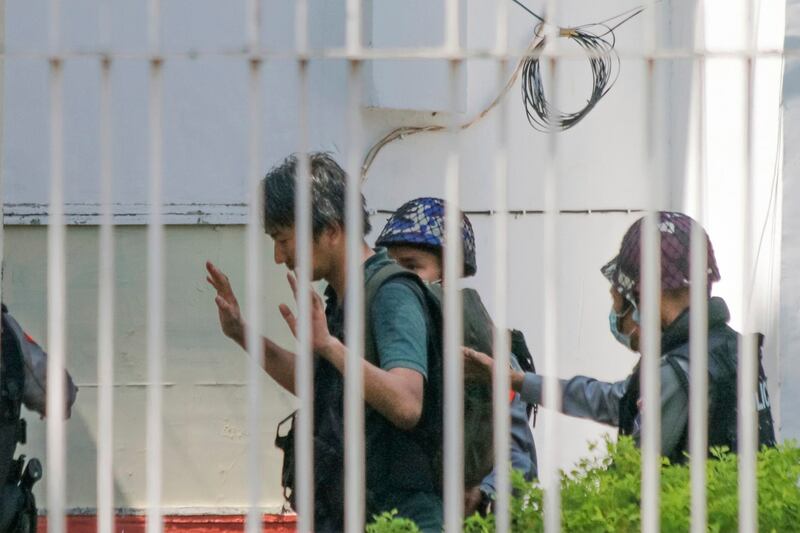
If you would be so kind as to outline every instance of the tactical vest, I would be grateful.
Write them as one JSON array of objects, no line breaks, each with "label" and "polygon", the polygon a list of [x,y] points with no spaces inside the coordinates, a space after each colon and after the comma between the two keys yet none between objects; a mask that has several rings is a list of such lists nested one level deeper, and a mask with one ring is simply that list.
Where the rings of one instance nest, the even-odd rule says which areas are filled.
[{"label": "tactical vest", "polygon": [[[413,289],[428,306],[428,376],[425,387],[422,416],[416,427],[409,431],[400,430],[375,410],[365,404],[366,504],[367,517],[380,510],[383,498],[399,491],[408,491],[441,493],[440,481],[442,466],[442,379],[441,346],[436,333],[441,331],[441,317],[436,314],[425,287],[416,275],[400,267],[391,260],[378,267],[366,278],[365,303],[365,324],[370,325],[369,310],[378,287],[390,280],[399,280]],[[342,375],[332,364],[321,358],[316,358],[314,382],[314,457],[315,531],[337,531],[343,528],[344,484],[344,446],[343,411],[344,383]],[[329,301],[326,311],[330,333],[345,343],[343,314],[334,302]],[[370,327],[365,327],[365,359],[370,360],[375,351]],[[380,284],[370,284],[370,279],[376,275],[381,277]],[[284,477],[288,473],[284,463]]]},{"label": "tactical vest", "polygon": [[[493,415],[493,401],[491,384],[481,382],[465,381],[463,393],[464,397],[463,418],[464,483],[465,489],[470,489],[480,484],[485,477],[491,472],[494,466]],[[462,305],[462,321],[463,345],[489,355],[493,354],[494,324],[477,291],[469,288],[458,290]],[[433,295],[439,314],[443,309],[444,290],[440,283],[427,284],[428,291]]]},{"label": "tactical vest", "polygon": [[[709,304],[708,363],[708,448],[725,446],[735,453],[738,449],[737,436],[737,367],[739,335],[726,324],[729,316],[723,301],[714,297]],[[688,398],[689,392],[689,376],[687,371],[689,358],[688,326],[689,314],[685,313],[676,320],[677,324],[671,325],[662,337],[662,356],[674,371]],[[759,334],[759,361],[757,410],[759,425],[759,446],[775,446],[775,439],[770,404],[762,362],[763,336]],[[629,435],[633,433],[635,419],[638,413],[637,402],[639,398],[640,380],[639,364],[637,365],[625,394],[620,402],[620,434]],[[673,454],[669,457],[671,464],[681,464],[687,460],[688,446],[688,423]]]}]

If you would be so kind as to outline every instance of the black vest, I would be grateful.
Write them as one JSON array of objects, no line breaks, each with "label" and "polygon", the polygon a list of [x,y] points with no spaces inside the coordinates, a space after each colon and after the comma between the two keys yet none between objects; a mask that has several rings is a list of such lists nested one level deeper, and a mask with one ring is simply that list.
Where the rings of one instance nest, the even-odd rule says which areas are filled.
[{"label": "black vest", "polygon": [[[375,512],[389,510],[383,508],[384,498],[399,491],[442,492],[438,482],[441,470],[442,416],[442,377],[441,350],[436,341],[436,333],[440,328],[428,305],[428,377],[425,384],[422,416],[416,427],[409,431],[400,430],[375,410],[365,404],[366,506],[367,518],[371,518]],[[332,364],[321,358],[316,358],[314,381],[314,423],[315,531],[343,531],[344,475],[344,444],[343,411],[344,383],[342,375]],[[344,309],[337,304],[335,294],[330,290],[327,295],[326,315],[329,332],[345,344]],[[425,303],[424,287],[417,276],[406,271],[390,278],[408,284]],[[382,257],[373,256],[373,260],[380,261],[379,265],[367,265],[367,278],[378,269],[397,264]]]},{"label": "black vest", "polygon": [[[717,297],[709,299],[708,310],[708,375],[709,386],[708,417],[708,447],[726,446],[733,452],[737,452],[737,362],[739,336],[727,323],[730,317],[727,306],[723,300]],[[689,362],[689,314],[688,309],[662,332],[661,352],[665,362],[673,368],[688,397],[689,391],[689,374],[683,367]],[[774,430],[765,376],[761,360],[763,345],[763,336],[759,335],[759,363],[757,404],[759,428],[759,445],[775,446]],[[640,371],[638,363],[620,405],[620,435],[629,435],[633,433],[635,419],[638,414],[637,402],[639,398]],[[672,464],[685,463],[688,450],[688,424],[683,430],[679,444],[669,459]]]},{"label": "black vest", "polygon": [[14,460],[14,453],[18,442],[24,442],[24,422],[20,417],[24,384],[24,364],[22,351],[19,342],[6,320],[6,306],[2,305],[2,362],[0,362],[0,485],[6,482]]}]

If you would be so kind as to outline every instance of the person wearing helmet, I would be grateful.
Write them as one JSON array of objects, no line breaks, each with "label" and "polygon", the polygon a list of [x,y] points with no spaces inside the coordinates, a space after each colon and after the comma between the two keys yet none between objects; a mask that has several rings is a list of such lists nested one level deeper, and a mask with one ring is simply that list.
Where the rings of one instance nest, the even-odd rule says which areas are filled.
[{"label": "person wearing helmet", "polygon": [[[660,377],[661,391],[661,453],[674,464],[685,462],[688,449],[689,347],[691,270],[690,265],[690,239],[695,221],[685,214],[674,212],[659,212],[661,279],[660,308],[661,342]],[[709,401],[708,406],[708,447],[725,446],[737,451],[737,355],[739,336],[728,324],[730,316],[726,303],[720,298],[711,296],[711,287],[720,277],[712,245],[704,231],[707,246],[708,346]],[[621,435],[631,435],[638,444],[640,439],[640,360],[626,379],[609,384],[582,375],[561,382],[563,413],[589,419],[618,427]],[[609,282],[612,305],[609,315],[609,328],[615,339],[635,353],[640,350],[641,258],[641,232],[644,218],[640,218],[627,231],[622,240],[619,253],[600,270]],[[758,401],[759,441],[760,445],[774,445],[775,440],[765,375],[759,359],[759,397]],[[512,385],[526,401],[541,400],[543,377],[512,371]],[[491,376],[492,362],[490,358],[473,350],[465,349],[465,373],[484,377]]]},{"label": "person wearing helmet", "polygon": [[[429,282],[440,281],[443,275],[442,253],[444,245],[445,223],[445,203],[442,199],[430,197],[423,197],[407,201],[389,218],[376,241],[376,246],[386,247],[393,258],[408,269],[416,272],[424,280]],[[463,272],[464,277],[474,276],[477,270],[475,242],[474,232],[470,221],[466,215],[462,214]]]},{"label": "person wearing helmet", "polygon": [[[389,218],[376,241],[376,246],[386,247],[390,256],[401,265],[414,272],[426,283],[441,282],[443,277],[442,253],[444,245],[445,221],[445,202],[440,198],[423,197],[406,202]],[[523,473],[527,480],[531,480],[537,476],[537,460],[535,446],[524,403],[516,393],[510,404],[511,422],[510,456],[513,468]],[[491,471],[479,484],[467,490],[465,496],[465,515],[469,516],[477,510],[485,511],[495,495],[495,470]],[[465,277],[475,275],[477,269],[474,231],[468,217],[462,213],[461,233],[463,246],[463,273]],[[519,368],[513,356],[512,364]]]}]

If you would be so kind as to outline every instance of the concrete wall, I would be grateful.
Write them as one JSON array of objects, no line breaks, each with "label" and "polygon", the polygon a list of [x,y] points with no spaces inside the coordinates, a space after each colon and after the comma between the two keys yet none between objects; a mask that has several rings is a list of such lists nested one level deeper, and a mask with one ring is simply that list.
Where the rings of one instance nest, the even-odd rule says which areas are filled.
[{"label": "concrete wall", "polygon": [[[210,259],[228,272],[243,307],[249,296],[244,290],[244,230],[238,226],[171,226],[166,233],[165,326],[166,344],[164,360],[164,505],[168,508],[241,508],[247,505],[246,354],[220,334],[214,302],[214,293],[205,280],[205,260]],[[115,259],[114,454],[115,504],[123,508],[143,508],[146,502],[145,481],[146,352],[146,227],[120,227],[116,233]],[[68,508],[95,508],[97,413],[97,316],[98,232],[96,227],[71,227],[67,233],[67,366],[80,389],[71,420],[67,425],[67,465]],[[7,227],[4,299],[13,314],[34,338],[46,345],[46,227]],[[264,504],[274,512],[280,508],[279,472],[280,454],[271,446],[276,423],[292,411],[293,399],[264,374],[263,440],[265,444]],[[277,303],[292,300],[282,272],[269,261],[265,261],[263,298],[265,302],[263,332],[290,347],[291,336],[277,310]],[[42,458],[47,473],[44,421],[28,412],[29,444],[20,450],[27,455]],[[43,502],[44,484],[39,484],[37,498]]]}]

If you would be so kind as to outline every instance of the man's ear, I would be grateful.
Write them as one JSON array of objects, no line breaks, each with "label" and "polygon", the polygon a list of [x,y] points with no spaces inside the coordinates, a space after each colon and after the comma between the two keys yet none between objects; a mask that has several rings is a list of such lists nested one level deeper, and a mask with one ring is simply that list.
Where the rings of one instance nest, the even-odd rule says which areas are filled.
[{"label": "man's ear", "polygon": [[324,229],[322,234],[327,238],[332,245],[336,245],[344,241],[345,237],[345,231],[343,226],[338,224],[333,224],[328,226]]}]

